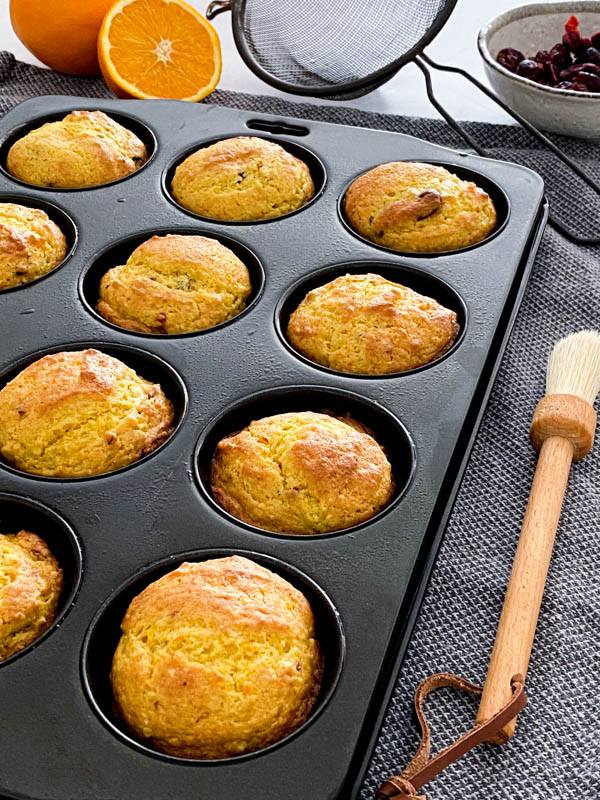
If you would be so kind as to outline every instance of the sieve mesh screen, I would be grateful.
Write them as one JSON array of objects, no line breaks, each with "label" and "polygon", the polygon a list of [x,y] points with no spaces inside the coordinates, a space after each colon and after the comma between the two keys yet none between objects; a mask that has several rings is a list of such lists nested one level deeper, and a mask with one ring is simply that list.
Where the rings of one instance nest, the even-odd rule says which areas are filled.
[{"label": "sieve mesh screen", "polygon": [[243,10],[242,25],[246,41],[252,55],[261,67],[279,80],[300,86],[328,87],[364,79],[400,59],[426,36],[437,18],[454,0],[326,0],[246,0]]}]

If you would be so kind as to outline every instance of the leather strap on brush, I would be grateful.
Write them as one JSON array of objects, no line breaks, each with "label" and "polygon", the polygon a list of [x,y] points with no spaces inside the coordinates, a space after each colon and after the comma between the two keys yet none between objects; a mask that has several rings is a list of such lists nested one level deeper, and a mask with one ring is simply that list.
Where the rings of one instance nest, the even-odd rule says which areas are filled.
[{"label": "leather strap on brush", "polygon": [[477,745],[490,738],[500,730],[526,706],[527,698],[523,683],[512,680],[512,698],[501,710],[484,723],[477,725],[435,756],[430,759],[430,730],[423,711],[423,704],[428,694],[438,688],[451,687],[479,695],[483,692],[482,688],[456,675],[449,673],[437,673],[423,680],[415,692],[415,708],[422,734],[421,742],[415,755],[408,766],[400,776],[394,776],[383,782],[376,794],[377,800],[425,800],[425,795],[417,795],[417,790],[438,774],[445,768]]}]

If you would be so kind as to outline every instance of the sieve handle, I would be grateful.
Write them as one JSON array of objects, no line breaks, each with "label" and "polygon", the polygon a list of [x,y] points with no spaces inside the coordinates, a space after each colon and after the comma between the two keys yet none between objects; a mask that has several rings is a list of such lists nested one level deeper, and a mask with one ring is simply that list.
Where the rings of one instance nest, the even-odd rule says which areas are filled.
[{"label": "sieve handle", "polygon": [[[499,98],[494,92],[465,70],[458,67],[440,64],[434,61],[423,52],[412,59],[423,73],[425,79],[427,95],[431,103],[458,135],[470,145],[479,155],[489,158],[497,158],[494,154],[481,146],[441,104],[434,95],[430,74],[427,66],[442,71],[460,75],[465,78],[512,117],[527,131],[562,161],[568,168],[591,188],[596,194],[600,196],[600,184],[552,141],[516,111]],[[550,224],[560,233],[572,242],[583,245],[595,245],[600,244],[600,235],[582,236],[568,229],[552,212],[549,217]]]},{"label": "sieve handle", "polygon": [[227,11],[231,11],[232,5],[231,0],[212,0],[207,7],[206,14],[206,18],[209,20],[213,20],[217,16],[222,13]]}]

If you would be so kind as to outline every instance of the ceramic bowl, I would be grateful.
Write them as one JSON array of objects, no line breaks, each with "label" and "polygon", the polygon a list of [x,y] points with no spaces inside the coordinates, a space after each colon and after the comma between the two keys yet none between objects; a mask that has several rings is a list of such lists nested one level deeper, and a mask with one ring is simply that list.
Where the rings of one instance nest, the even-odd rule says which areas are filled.
[{"label": "ceramic bowl", "polygon": [[538,50],[549,49],[562,40],[565,23],[572,13],[580,19],[580,29],[583,36],[590,36],[600,30],[600,3],[595,0],[573,2],[547,2],[524,5],[506,11],[487,23],[479,32],[478,45],[489,82],[499,97],[537,127],[543,130],[588,139],[600,140],[600,93],[585,93],[543,86],[513,73],[497,63],[496,56],[501,49],[508,47],[516,48],[528,56],[534,56]]}]

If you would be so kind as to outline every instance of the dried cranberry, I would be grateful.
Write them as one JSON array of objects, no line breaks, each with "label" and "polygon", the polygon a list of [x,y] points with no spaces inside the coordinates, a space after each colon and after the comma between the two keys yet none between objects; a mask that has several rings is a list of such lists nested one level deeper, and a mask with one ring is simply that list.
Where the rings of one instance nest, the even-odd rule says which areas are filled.
[{"label": "dried cranberry", "polygon": [[572,14],[569,18],[565,24],[565,30],[568,32],[575,32],[579,33],[579,20],[576,15]]},{"label": "dried cranberry", "polygon": [[556,68],[552,63],[553,62],[548,62],[545,67],[547,77],[550,84],[556,84],[558,80],[558,72]]},{"label": "dried cranberry", "polygon": [[571,57],[567,48],[564,44],[560,43],[554,46],[550,51],[550,62],[559,70],[571,65]]},{"label": "dried cranberry", "polygon": [[562,40],[563,44],[567,47],[572,51],[574,51],[580,46],[581,40],[579,33],[566,32],[563,36]]},{"label": "dried cranberry", "polygon": [[577,16],[571,15],[565,25],[565,32],[561,41],[548,50],[539,50],[534,57],[527,57],[520,51],[513,48],[505,48],[498,53],[497,61],[508,70],[537,83],[580,92],[600,92],[600,31],[589,37],[581,35]]},{"label": "dried cranberry", "polygon": [[579,64],[573,64],[560,72],[559,75],[560,80],[572,80],[577,73],[583,69],[583,65]]},{"label": "dried cranberry", "polygon": [[565,25],[565,33],[562,40],[564,44],[572,50],[576,50],[581,44],[581,37],[579,29],[579,19],[574,15],[572,15],[567,21]]},{"label": "dried cranberry", "polygon": [[517,66],[517,74],[528,79],[536,81],[543,75],[544,68],[543,65],[539,64],[535,61],[530,59],[525,59]]},{"label": "dried cranberry", "polygon": [[575,65],[579,68],[579,72],[583,70],[595,74],[600,74],[600,65],[595,64],[590,62],[585,62]]},{"label": "dried cranberry", "polygon": [[510,71],[514,73],[520,63],[526,59],[523,53],[513,48],[505,48],[500,50],[497,56],[497,62]]},{"label": "dried cranberry", "polygon": [[600,92],[600,76],[590,72],[582,71],[577,74],[577,82],[582,83],[586,86],[589,91],[596,92]]},{"label": "dried cranberry", "polygon": [[600,65],[600,49],[593,47],[589,47],[585,50],[584,54],[585,61],[594,63]]}]

